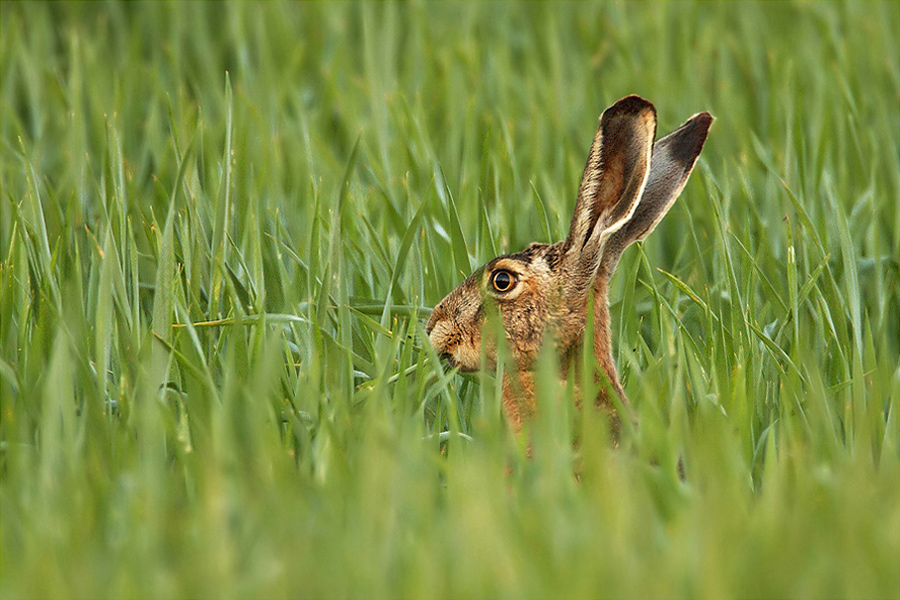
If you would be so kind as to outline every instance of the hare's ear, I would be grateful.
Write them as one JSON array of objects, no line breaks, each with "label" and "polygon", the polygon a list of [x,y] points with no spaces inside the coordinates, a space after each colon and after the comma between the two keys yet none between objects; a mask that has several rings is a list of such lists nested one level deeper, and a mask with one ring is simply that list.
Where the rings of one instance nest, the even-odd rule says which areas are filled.
[{"label": "hare's ear", "polygon": [[599,249],[604,239],[628,221],[644,189],[651,162],[651,150],[656,127],[656,113],[652,104],[637,96],[629,96],[620,100],[604,111],[587,160],[568,236],[564,248],[569,257],[577,257],[592,272],[597,263]]},{"label": "hare's ear", "polygon": [[623,251],[634,241],[644,239],[657,225],[675,202],[688,180],[705,142],[713,117],[706,111],[693,116],[674,132],[656,142],[653,147],[650,171],[644,191],[630,219],[607,240],[603,250],[602,262],[606,271],[611,273]]}]

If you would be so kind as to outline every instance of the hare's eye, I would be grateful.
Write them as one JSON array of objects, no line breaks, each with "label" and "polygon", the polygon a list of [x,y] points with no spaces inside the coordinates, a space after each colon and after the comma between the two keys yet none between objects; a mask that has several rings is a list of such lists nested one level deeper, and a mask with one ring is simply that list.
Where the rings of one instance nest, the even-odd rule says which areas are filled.
[{"label": "hare's eye", "polygon": [[504,270],[498,270],[492,275],[491,282],[495,291],[503,293],[511,290],[514,286],[516,282],[515,275],[508,271]]}]

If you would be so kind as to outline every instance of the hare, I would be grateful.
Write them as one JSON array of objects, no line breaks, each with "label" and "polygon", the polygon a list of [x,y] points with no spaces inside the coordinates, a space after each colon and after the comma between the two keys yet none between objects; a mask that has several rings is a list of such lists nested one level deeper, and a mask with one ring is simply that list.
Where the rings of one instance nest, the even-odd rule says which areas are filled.
[{"label": "hare", "polygon": [[487,310],[498,312],[516,370],[505,375],[502,384],[503,405],[509,422],[518,434],[536,409],[533,368],[545,337],[553,340],[563,378],[579,353],[584,336],[589,302],[593,299],[593,351],[602,372],[594,374],[597,381],[607,378],[595,402],[609,411],[614,437],[618,432],[618,417],[609,389],[627,406],[627,400],[613,361],[607,294],[609,281],[623,251],[635,240],[644,239],[665,215],[683,189],[704,144],[713,118],[708,112],[697,113],[674,132],[654,143],[657,116],[653,104],[635,95],[621,99],[603,112],[588,156],[567,239],[553,244],[532,243],[524,251],[495,258],[473,273],[435,307],[426,325],[426,333],[437,354],[462,371],[474,371],[480,368],[483,342],[486,368],[496,369],[497,351],[490,335],[482,335]]}]

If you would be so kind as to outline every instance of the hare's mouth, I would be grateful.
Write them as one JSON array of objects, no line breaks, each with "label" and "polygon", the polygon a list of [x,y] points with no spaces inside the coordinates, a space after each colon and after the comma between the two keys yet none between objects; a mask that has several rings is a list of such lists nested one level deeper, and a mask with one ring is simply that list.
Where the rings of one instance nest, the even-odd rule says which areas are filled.
[{"label": "hare's mouth", "polygon": [[472,373],[477,371],[477,368],[474,368],[468,365],[462,364],[452,353],[444,352],[438,355],[439,359],[444,363],[448,365],[452,368],[456,368],[463,373]]}]

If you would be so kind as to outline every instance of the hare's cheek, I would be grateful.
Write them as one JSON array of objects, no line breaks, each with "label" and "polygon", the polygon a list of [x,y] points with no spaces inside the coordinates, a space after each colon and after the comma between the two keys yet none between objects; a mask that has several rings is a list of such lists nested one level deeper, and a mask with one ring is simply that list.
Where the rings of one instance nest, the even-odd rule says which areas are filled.
[{"label": "hare's cheek", "polygon": [[452,356],[454,365],[458,367],[463,371],[469,372],[478,370],[480,362],[480,354],[478,349],[468,344],[460,344],[453,351]]}]

